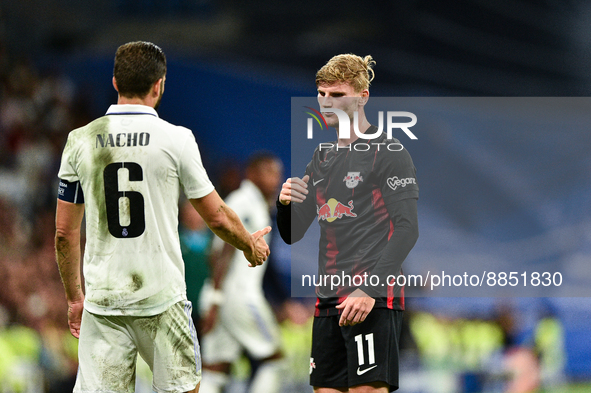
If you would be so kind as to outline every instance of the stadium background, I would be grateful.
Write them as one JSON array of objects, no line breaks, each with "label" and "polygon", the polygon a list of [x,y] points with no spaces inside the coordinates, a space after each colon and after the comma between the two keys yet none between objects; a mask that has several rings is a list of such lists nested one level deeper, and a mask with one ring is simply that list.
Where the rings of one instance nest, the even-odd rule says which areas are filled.
[{"label": "stadium background", "polygon": [[[377,61],[375,86],[370,91],[376,96],[588,96],[591,89],[591,7],[583,1],[459,1],[452,4],[431,0],[398,2],[378,1],[365,5],[349,0],[338,3],[303,1],[296,5],[269,1],[118,0],[105,4],[84,4],[70,0],[6,0],[0,4],[0,323],[0,391],[62,391],[75,372],[75,345],[65,330],[65,303],[53,255],[53,221],[57,164],[68,131],[101,115],[117,97],[110,83],[114,50],[122,43],[139,39],[152,41],[163,47],[169,62],[166,91],[159,113],[164,119],[194,130],[207,170],[222,193],[234,187],[241,167],[250,153],[263,148],[274,152],[284,161],[286,172],[299,176],[302,168],[290,168],[290,97],[314,95],[313,75],[334,53],[372,54]],[[498,146],[484,130],[471,128],[469,122],[455,130],[443,130],[429,142],[410,147],[421,182],[421,237],[407,265],[420,258],[474,258],[475,247],[483,243],[491,254],[502,248],[515,250],[514,264],[521,270],[533,270],[542,258],[573,278],[591,259],[589,135],[568,135],[568,130],[540,133],[529,130],[506,142],[508,146],[531,141],[537,149],[510,152]],[[408,334],[405,341],[402,392],[505,391],[510,373],[535,358],[542,384],[543,391],[587,391],[591,373],[591,301],[587,298],[428,298],[408,301]],[[305,324],[298,325],[285,318],[287,349],[295,366],[289,389],[296,391],[306,377],[308,344]],[[277,253],[284,264],[290,251]],[[248,373],[238,365],[236,373],[242,378]],[[462,185],[458,192],[450,192],[449,185]]]}]

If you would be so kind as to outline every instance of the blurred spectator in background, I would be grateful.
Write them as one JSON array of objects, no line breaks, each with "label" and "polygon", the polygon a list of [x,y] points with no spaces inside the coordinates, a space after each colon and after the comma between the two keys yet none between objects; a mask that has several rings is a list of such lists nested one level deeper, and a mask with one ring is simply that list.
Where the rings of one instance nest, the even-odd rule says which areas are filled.
[{"label": "blurred spectator in background", "polygon": [[199,299],[200,293],[204,283],[209,275],[209,269],[208,262],[212,233],[201,216],[196,211],[188,200],[184,200],[181,204],[179,211],[180,215],[179,220],[180,225],[179,234],[182,256],[185,263],[185,277],[187,285],[187,298],[193,305],[192,316],[199,333],[200,328]]},{"label": "blurred spectator in background", "polygon": [[218,180],[216,185],[216,189],[219,189],[219,193],[221,197],[225,199],[231,192],[239,188],[242,180],[243,180],[242,172],[240,164],[230,159],[221,164],[219,171]]},{"label": "blurred spectator in background", "polygon": [[61,280],[55,268],[55,255],[53,245],[55,197],[56,192],[55,179],[60,152],[68,131],[88,113],[86,107],[73,105],[78,96],[75,87],[69,78],[57,73],[42,74],[26,59],[14,60],[6,50],[0,38],[0,316],[0,381],[1,391],[33,391],[56,392],[71,391],[77,368],[77,341],[67,333],[66,303],[62,293]]},{"label": "blurred spectator in background", "polygon": [[[212,272],[212,281],[204,286],[202,308],[207,314],[203,323],[202,349],[203,367],[202,393],[220,393],[229,381],[230,366],[245,350],[250,357],[261,362],[250,388],[251,392],[281,392],[282,356],[280,348],[280,334],[278,325],[272,310],[263,293],[262,286],[264,271],[260,269],[250,269],[244,262],[244,258],[231,247],[227,247],[214,240],[211,268]],[[282,163],[271,153],[256,153],[250,158],[246,168],[246,179],[242,181],[239,189],[233,192],[227,197],[226,202],[238,215],[248,230],[261,225],[271,225],[270,210],[282,176]]]}]

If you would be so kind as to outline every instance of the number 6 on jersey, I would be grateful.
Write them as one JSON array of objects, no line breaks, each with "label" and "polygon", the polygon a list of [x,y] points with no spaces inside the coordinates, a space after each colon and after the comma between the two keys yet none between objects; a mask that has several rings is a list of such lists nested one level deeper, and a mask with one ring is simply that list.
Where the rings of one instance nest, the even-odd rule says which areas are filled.
[{"label": "number 6 on jersey", "polygon": [[[119,191],[119,169],[127,169],[130,182],[143,180],[143,171],[139,164],[132,162],[115,162],[106,166],[103,173],[107,219],[109,232],[116,238],[134,238],[143,234],[145,227],[144,199],[141,193],[136,191]],[[129,212],[122,217],[121,213],[127,213],[126,210]],[[125,198],[128,200],[121,200]]]}]

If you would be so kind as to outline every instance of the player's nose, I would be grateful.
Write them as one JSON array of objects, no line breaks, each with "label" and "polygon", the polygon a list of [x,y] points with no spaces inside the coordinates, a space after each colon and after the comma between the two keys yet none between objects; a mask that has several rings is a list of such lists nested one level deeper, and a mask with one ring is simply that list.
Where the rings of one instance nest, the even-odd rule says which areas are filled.
[{"label": "player's nose", "polygon": [[326,95],[324,96],[319,96],[318,99],[319,105],[323,108],[328,108],[332,107],[332,100],[330,96]]}]

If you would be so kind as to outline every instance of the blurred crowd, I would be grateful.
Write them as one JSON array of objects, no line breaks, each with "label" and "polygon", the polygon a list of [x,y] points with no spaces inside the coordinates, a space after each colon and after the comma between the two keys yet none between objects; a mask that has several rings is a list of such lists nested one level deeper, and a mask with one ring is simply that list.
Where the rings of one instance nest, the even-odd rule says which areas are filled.
[{"label": "blurred crowd", "polygon": [[66,303],[60,278],[56,267],[53,240],[55,229],[54,221],[57,177],[60,155],[68,133],[72,129],[87,122],[89,118],[87,106],[72,82],[65,76],[51,70],[41,71],[24,58],[11,57],[0,41],[0,346],[2,354],[0,364],[0,392],[18,390],[25,380],[29,384],[38,382],[43,384],[48,392],[63,391],[63,384],[69,384],[76,372],[76,342],[67,331]]}]

